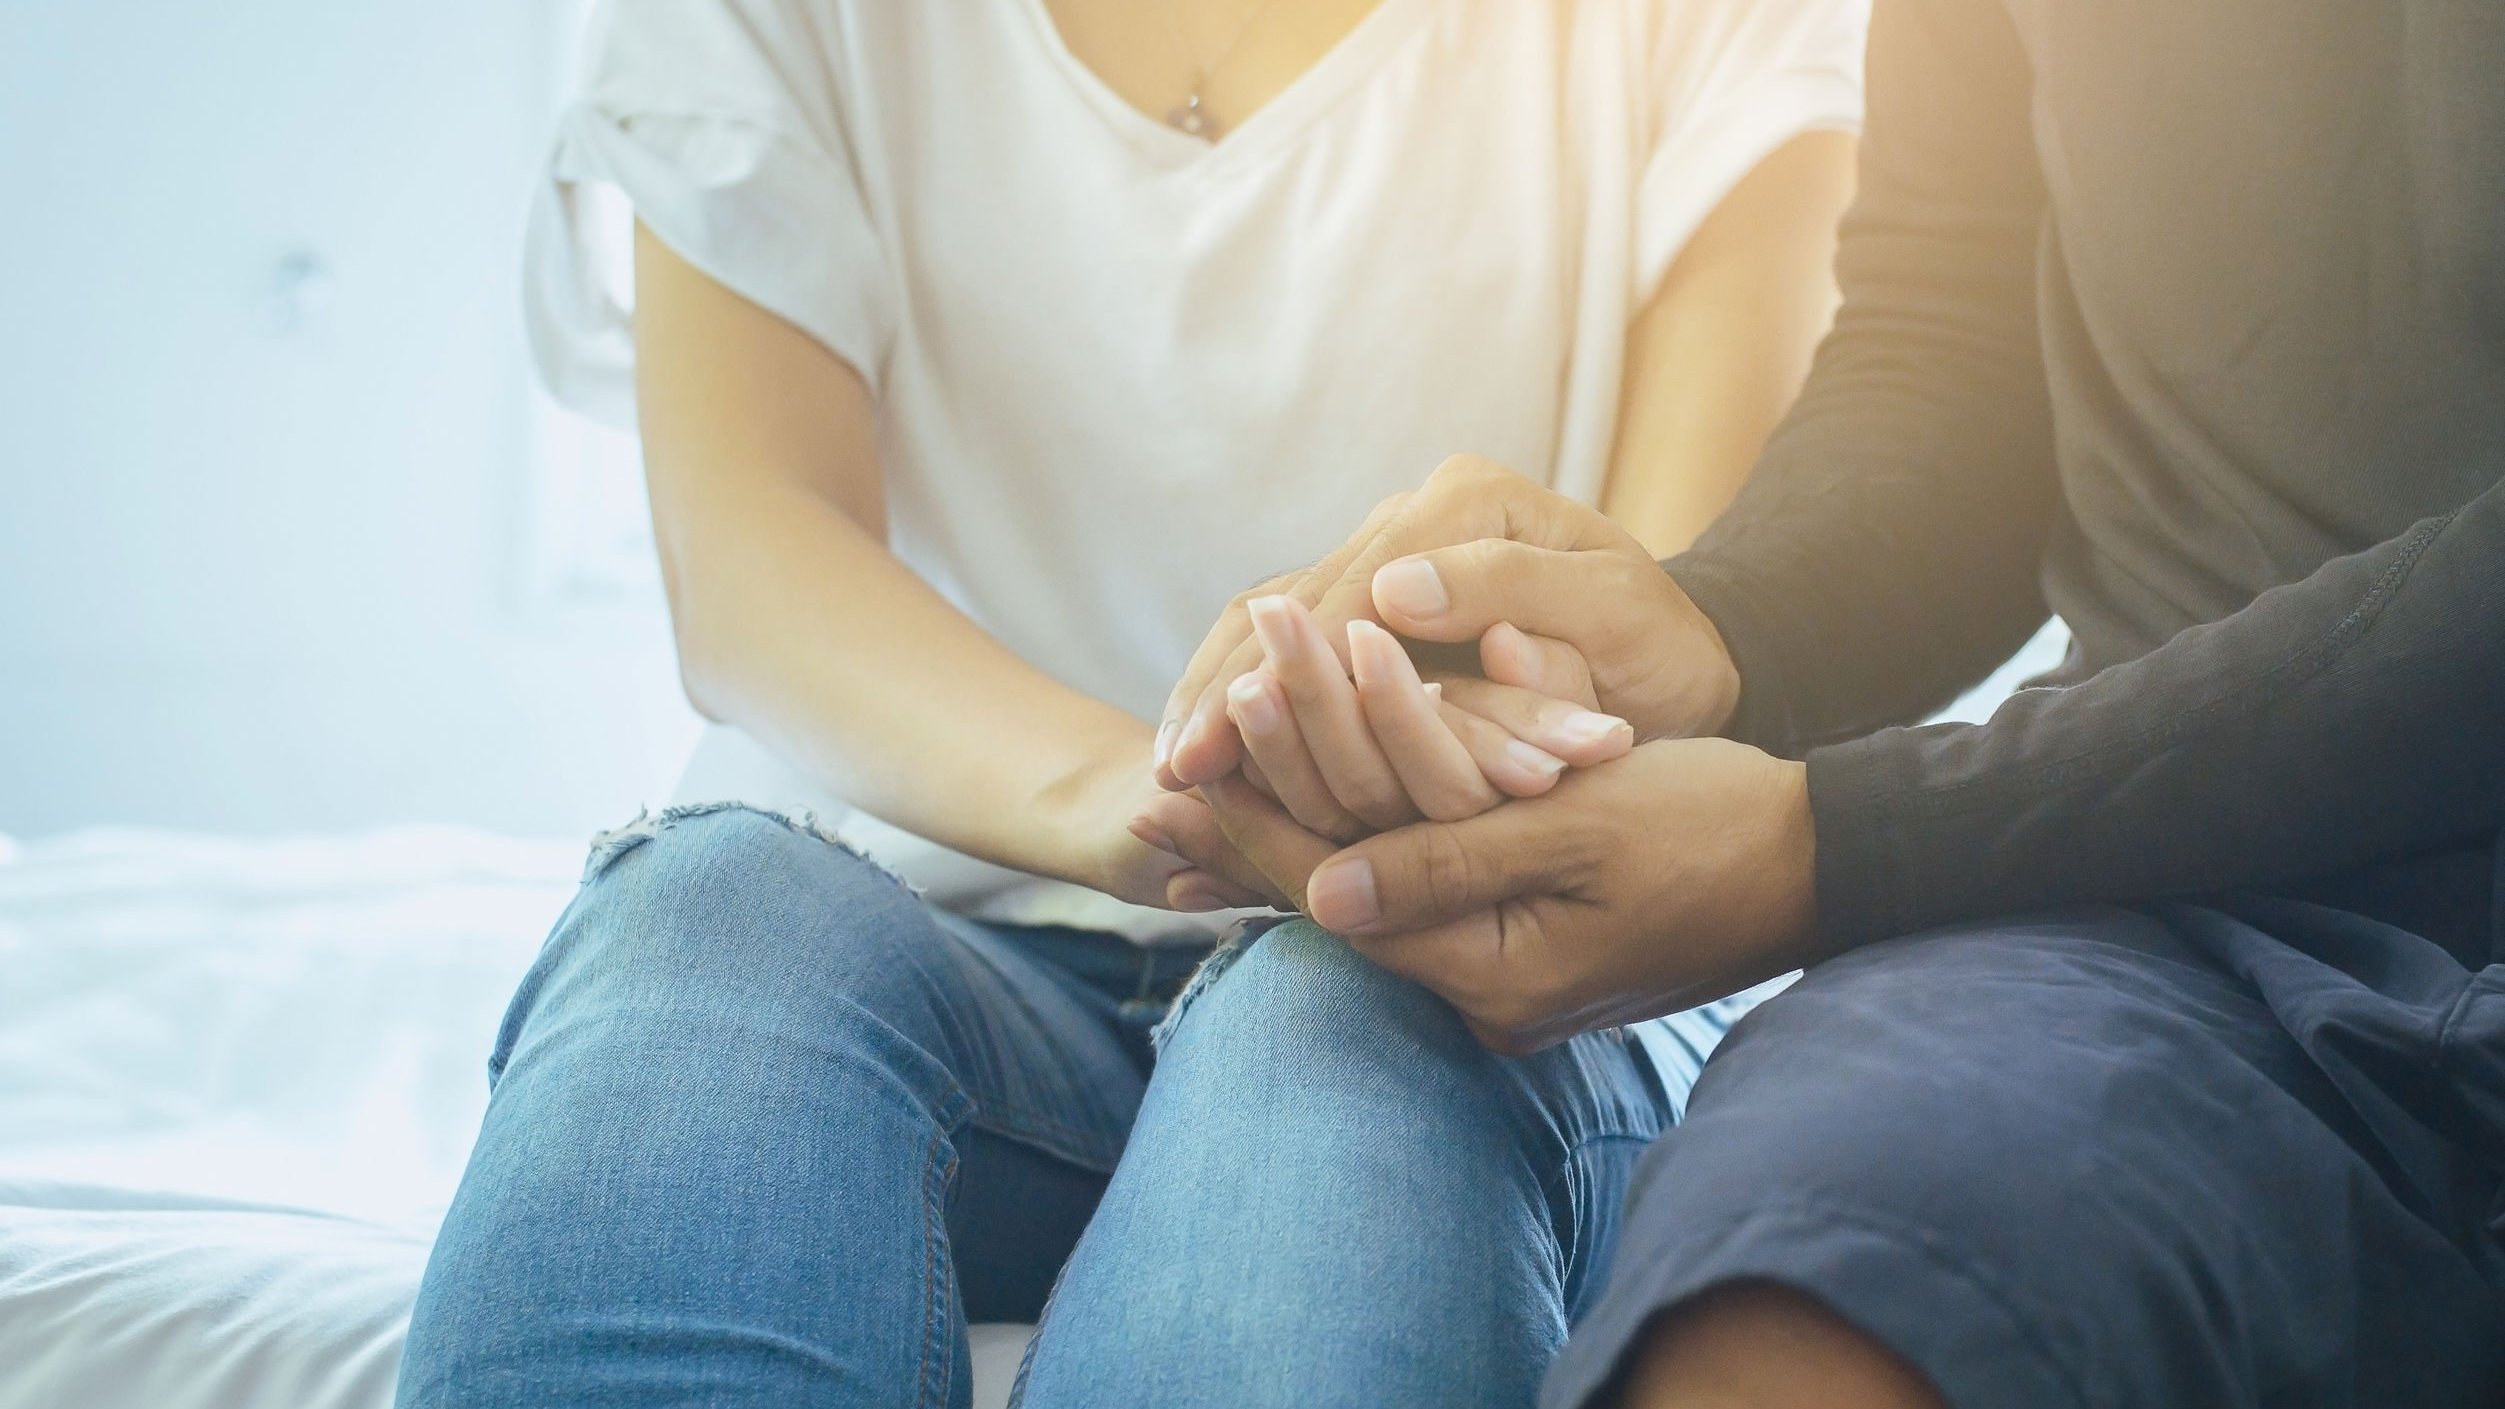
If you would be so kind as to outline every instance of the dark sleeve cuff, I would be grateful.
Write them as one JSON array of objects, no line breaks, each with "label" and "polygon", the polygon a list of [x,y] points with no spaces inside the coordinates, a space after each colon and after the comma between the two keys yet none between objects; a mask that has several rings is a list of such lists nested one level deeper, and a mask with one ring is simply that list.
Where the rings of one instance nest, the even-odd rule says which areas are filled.
[{"label": "dark sleeve cuff", "polygon": [[1777,642],[1781,639],[1773,607],[1748,588],[1742,575],[1724,563],[1693,552],[1666,560],[1661,566],[1714,625],[1737,671],[1742,693],[1723,736],[1783,757],[1796,757],[1790,713],[1784,706],[1786,673]]},{"label": "dark sleeve cuff", "polygon": [[1852,741],[1809,751],[1807,777],[1816,835],[1816,896],[1820,936],[1830,953],[1906,933],[1914,926],[1919,879],[1906,840],[1909,754],[1915,730],[1890,729]]}]

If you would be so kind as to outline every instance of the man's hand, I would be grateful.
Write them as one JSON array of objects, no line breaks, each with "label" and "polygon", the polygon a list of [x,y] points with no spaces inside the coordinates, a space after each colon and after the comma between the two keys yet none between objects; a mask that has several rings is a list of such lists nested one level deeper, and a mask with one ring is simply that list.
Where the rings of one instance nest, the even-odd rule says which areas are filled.
[{"label": "man's hand", "polygon": [[1584,1031],[1685,1010],[1815,960],[1814,835],[1804,767],[1726,740],[1649,742],[1616,761],[1567,774],[1553,791],[1458,822],[1413,824],[1337,851],[1237,777],[1206,788],[1223,834],[1305,912],[1386,968],[1418,981],[1453,1004],[1483,1043],[1500,1052],[1524,1054]]},{"label": "man's hand", "polygon": [[1204,641],[1171,698],[1156,750],[1159,781],[1173,790],[1216,781],[1239,768],[1245,756],[1241,734],[1228,716],[1228,691],[1264,661],[1248,605],[1259,596],[1286,595],[1309,610],[1334,653],[1345,652],[1349,621],[1373,621],[1416,641],[1478,644],[1489,678],[1559,698],[1594,697],[1602,710],[1631,722],[1642,738],[1712,733],[1726,722],[1738,699],[1737,674],[1714,628],[1632,537],[1602,514],[1481,459],[1458,456],[1442,465],[1419,492],[1384,503],[1344,548],[1313,568],[1238,600]]}]

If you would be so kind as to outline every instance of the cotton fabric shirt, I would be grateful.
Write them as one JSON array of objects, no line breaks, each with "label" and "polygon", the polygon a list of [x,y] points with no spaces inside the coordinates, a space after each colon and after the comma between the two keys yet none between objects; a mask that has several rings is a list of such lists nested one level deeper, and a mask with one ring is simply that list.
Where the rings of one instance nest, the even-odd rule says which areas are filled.
[{"label": "cotton fabric shirt", "polygon": [[[1809,759],[1822,922],[1838,944],[2067,903],[2252,889],[2332,903],[2443,943],[2474,969],[2505,944],[2505,181],[2505,9],[2490,0],[2234,0],[2063,5],[2046,0],[1882,0],[1874,20],[1862,192],[1839,256],[1846,303],[1804,396],[1734,509],[1669,569],[1718,625],[1744,677],[1738,735]],[[2077,649],[2051,688],[2022,691],[1983,725],[1895,729],[1978,676],[2043,619],[2048,602],[2075,628]]]},{"label": "cotton fabric shirt", "polygon": [[[614,185],[658,238],[704,273],[812,336],[859,371],[877,399],[892,550],[944,596],[1028,661],[1069,685],[1148,720],[1231,595],[1332,547],[1385,496],[1414,486],[1449,453],[1484,453],[1586,501],[1601,493],[1618,418],[1626,331],[1694,229],[1740,178],[1795,134],[1858,125],[1863,0],[1386,0],[1296,82],[1209,146],[1131,108],[1064,47],[1041,0],[617,0],[601,16],[581,97],[565,116],[531,250],[531,329],[548,381],[567,401],[621,419],[630,413],[631,342],[583,193]],[[1085,925],[1149,937],[1197,923],[970,861],[856,813],[842,829],[949,907],[992,920]],[[681,797],[842,808],[740,736],[716,730]]]}]

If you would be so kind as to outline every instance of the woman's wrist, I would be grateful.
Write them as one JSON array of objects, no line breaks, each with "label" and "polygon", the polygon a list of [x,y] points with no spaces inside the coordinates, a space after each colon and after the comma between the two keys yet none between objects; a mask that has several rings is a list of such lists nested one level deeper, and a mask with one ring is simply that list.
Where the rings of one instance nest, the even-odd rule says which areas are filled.
[{"label": "woman's wrist", "polygon": [[1103,719],[1081,722],[1056,734],[1064,742],[1022,806],[1012,806],[1007,817],[1007,863],[1035,874],[1101,889],[1106,888],[1109,852],[1130,839],[1125,829],[1141,795],[1153,786],[1150,773],[1153,731],[1145,724],[1108,708]]}]

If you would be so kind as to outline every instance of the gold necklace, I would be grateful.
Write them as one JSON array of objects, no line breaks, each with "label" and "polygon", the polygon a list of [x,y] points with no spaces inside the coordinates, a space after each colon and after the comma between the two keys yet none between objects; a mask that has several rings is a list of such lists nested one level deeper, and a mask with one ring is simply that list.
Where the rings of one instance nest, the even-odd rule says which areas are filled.
[{"label": "gold necklace", "polygon": [[[1221,125],[1205,105],[1204,93],[1209,82],[1255,22],[1275,6],[1277,0],[1263,0],[1248,10],[1224,44],[1209,58],[1196,64],[1194,76],[1184,101],[1168,112],[1165,119],[1170,126],[1190,136],[1214,143],[1221,134]],[[1178,5],[1169,5],[1166,11],[1179,45],[1189,54],[1194,51],[1181,20]]]}]

